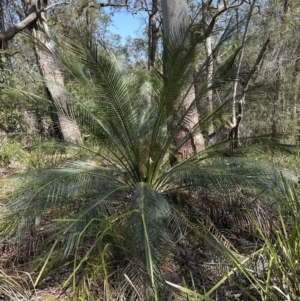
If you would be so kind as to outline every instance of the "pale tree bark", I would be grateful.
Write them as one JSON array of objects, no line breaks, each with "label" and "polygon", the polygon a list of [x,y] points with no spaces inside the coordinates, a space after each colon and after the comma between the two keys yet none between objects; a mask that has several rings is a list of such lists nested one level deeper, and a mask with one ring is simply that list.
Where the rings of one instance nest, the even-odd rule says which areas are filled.
[{"label": "pale tree bark", "polygon": [[[52,118],[56,124],[56,128],[55,129],[64,140],[73,143],[81,143],[82,141],[78,125],[72,120],[66,118],[62,112],[67,108],[69,100],[67,96],[60,87],[64,87],[64,79],[59,65],[51,51],[52,46],[47,34],[49,34],[45,12],[54,6],[67,4],[69,2],[60,2],[52,3],[47,6],[47,0],[22,0],[22,3],[25,15],[18,24],[15,24],[6,29],[0,28],[0,43],[2,44],[14,38],[15,35],[26,29],[30,29],[37,42],[41,47],[35,46],[35,52],[40,71],[45,80],[47,94],[51,101],[58,107],[62,108],[61,112],[52,112]],[[118,7],[128,6],[126,0],[118,3],[107,0],[106,2],[94,4],[89,6],[85,4],[82,7],[82,12],[86,7],[98,8],[107,6]],[[22,17],[23,13],[19,14],[17,11],[18,16]]]},{"label": "pale tree bark", "polygon": [[[212,35],[215,28],[216,23],[219,17],[223,14],[232,9],[236,9],[247,1],[241,0],[234,1],[226,0],[218,1],[218,2],[211,0],[202,0],[202,20],[204,41],[204,45],[206,57],[206,89],[207,89],[205,101],[203,103],[200,108],[202,113],[207,113],[212,112],[213,108],[213,97],[212,82],[214,71],[214,60],[212,40]],[[214,129],[213,122],[210,120],[207,129],[207,138],[214,134]]]},{"label": "pale tree bark", "polygon": [[282,52],[280,51],[281,52],[277,55],[276,62],[276,68],[275,75],[277,86],[276,92],[273,98],[272,99],[272,125],[271,129],[272,135],[274,139],[277,139],[277,135],[279,134],[282,129],[281,130],[280,113],[282,112],[284,99],[284,93],[282,85],[283,77],[282,68],[283,70],[283,63]]},{"label": "pale tree bark", "polygon": [[[251,4],[245,26],[244,33],[242,38],[241,49],[237,64],[237,70],[234,83],[233,90],[232,113],[232,119],[229,123],[230,125],[230,129],[228,137],[231,141],[231,145],[232,149],[238,147],[239,141],[238,142],[239,136],[239,127],[242,119],[243,113],[243,108],[245,101],[245,93],[247,88],[243,88],[243,84],[245,87],[245,83],[242,84],[243,79],[241,79],[240,75],[242,63],[244,58],[244,48],[248,33],[248,30],[254,7],[255,7],[256,0],[253,0]],[[241,92],[238,96],[238,87],[241,86]],[[239,101],[237,98],[239,95]],[[250,78],[249,77],[248,81],[249,82]]]},{"label": "pale tree bark", "polygon": [[250,81],[253,76],[257,70],[259,65],[263,59],[264,55],[267,50],[268,46],[270,42],[270,38],[267,38],[265,42],[262,46],[260,51],[254,64],[250,71],[247,75],[242,85],[241,85],[239,97],[239,101],[237,103],[233,103],[238,107],[234,107],[235,118],[233,122],[235,122],[234,126],[231,121],[230,124],[231,128],[230,126],[229,138],[231,141],[231,145],[232,149],[237,148],[239,143],[239,130],[243,115],[245,100],[246,102],[246,94],[248,90],[249,84]]},{"label": "pale tree bark", "polygon": [[57,108],[62,108],[52,112],[53,122],[53,127],[57,136],[65,141],[78,144],[82,142],[81,135],[79,128],[75,121],[68,118],[65,115],[62,111],[67,109],[69,103],[69,99],[66,93],[60,88],[64,86],[64,79],[59,65],[55,57],[51,52],[52,48],[51,42],[48,36],[49,32],[45,15],[45,13],[42,9],[44,4],[41,0],[23,0],[23,4],[25,8],[25,13],[29,16],[36,7],[39,11],[37,19],[34,22],[31,27],[31,31],[36,41],[34,48],[38,65],[42,76],[45,80],[45,88],[48,96]]},{"label": "pale tree bark", "polygon": [[[214,73],[213,66],[213,60],[212,39],[210,34],[205,37],[205,44],[206,62],[207,60],[206,69],[206,83],[207,87],[206,100],[204,106],[205,112],[211,112],[213,109],[213,90],[211,89],[212,83],[213,71]],[[209,15],[208,7],[211,1],[207,0],[203,0],[202,5],[203,22],[204,28],[204,32],[209,25],[209,18],[208,13]],[[213,124],[211,121],[208,127],[207,132],[208,135],[213,133],[214,129]]]},{"label": "pale tree bark", "polygon": [[[195,128],[197,128],[199,120],[197,109],[195,102],[195,89],[192,83],[193,79],[192,71],[190,75],[186,78],[186,91],[182,91],[182,98],[184,97],[183,102],[180,98],[174,108],[174,119],[171,130],[177,127],[180,129],[175,132],[173,139],[175,147],[178,149],[177,158],[170,159],[172,165],[176,164],[178,159],[182,160],[190,157],[194,154],[204,149],[204,139],[200,130],[194,131]],[[167,43],[173,37],[174,31],[181,30],[183,32],[188,29],[189,23],[187,0],[162,0],[163,27],[164,37],[164,42]],[[183,117],[185,113],[189,116],[184,124],[178,124]],[[189,37],[184,36],[183,42],[185,38],[185,43],[189,44]],[[186,139],[187,141],[183,143]]]}]

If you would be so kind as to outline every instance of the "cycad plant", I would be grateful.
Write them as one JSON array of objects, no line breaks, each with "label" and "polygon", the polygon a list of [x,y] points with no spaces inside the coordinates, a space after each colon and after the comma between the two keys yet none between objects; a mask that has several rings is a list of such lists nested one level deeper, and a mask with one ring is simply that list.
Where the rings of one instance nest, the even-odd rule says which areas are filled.
[{"label": "cycad plant", "polygon": [[[197,53],[197,43],[193,43],[182,51],[182,47],[174,42],[168,45],[168,77],[155,68],[150,74],[148,94],[141,93],[140,81],[133,75],[119,68],[114,57],[100,52],[93,46],[88,51],[70,40],[57,54],[65,69],[94,104],[86,106],[84,100],[69,93],[74,103],[67,109],[57,107],[66,117],[75,119],[85,133],[89,133],[98,146],[98,150],[78,146],[91,152],[96,163],[73,161],[57,168],[38,170],[18,176],[19,184],[5,206],[1,208],[1,236],[16,237],[25,245],[37,234],[43,239],[34,246],[35,263],[30,266],[40,271],[35,282],[39,283],[50,271],[60,268],[67,268],[70,272],[65,284],[73,283],[73,287],[78,294],[86,297],[106,295],[107,300],[166,300],[169,291],[166,286],[166,279],[172,282],[181,281],[175,277],[176,265],[172,263],[172,254],[179,239],[188,231],[198,231],[195,214],[189,214],[184,210],[201,211],[203,195],[211,195],[225,201],[244,192],[248,195],[260,193],[277,180],[276,175],[268,165],[247,160],[240,157],[216,156],[213,146],[182,160],[178,159],[176,166],[171,166],[169,158],[176,157],[180,146],[174,146],[173,138],[189,121],[189,109],[185,112],[175,126],[170,127],[180,106],[180,98],[188,94],[185,77],[189,76]],[[226,78],[226,71],[233,67],[235,53],[216,72],[213,85],[222,84]],[[212,114],[203,117],[182,141],[181,145],[210,118]],[[201,101],[206,91],[205,83],[195,98],[195,102]],[[198,216],[205,224],[210,218],[204,214]],[[204,66],[199,72],[204,72]]]}]

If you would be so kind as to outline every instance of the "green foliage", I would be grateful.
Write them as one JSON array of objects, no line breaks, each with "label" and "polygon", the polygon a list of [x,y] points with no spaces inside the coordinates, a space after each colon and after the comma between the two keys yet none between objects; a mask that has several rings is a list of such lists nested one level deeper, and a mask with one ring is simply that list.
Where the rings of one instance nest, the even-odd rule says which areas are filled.
[{"label": "green foliage", "polygon": [[[186,80],[195,61],[198,43],[192,44],[188,48],[179,42],[183,40],[179,31],[166,50],[168,56],[167,77],[155,68],[149,78],[150,87],[146,88],[147,102],[140,81],[133,75],[120,70],[113,57],[100,53],[96,47],[86,49],[70,40],[65,45],[66,52],[58,51],[57,55],[66,69],[93,101],[98,110],[92,110],[78,98],[70,93],[73,103],[67,110],[61,107],[56,108],[60,113],[75,120],[101,147],[97,151],[87,148],[101,165],[78,161],[70,161],[57,168],[43,168],[19,175],[13,179],[19,185],[1,211],[0,228],[2,235],[17,236],[24,244],[32,231],[38,235],[44,235],[48,238],[36,246],[38,255],[31,267],[39,270],[36,285],[51,271],[64,267],[71,269],[70,276],[64,286],[72,283],[74,290],[82,297],[87,297],[104,284],[107,298],[118,292],[130,300],[165,300],[171,293],[164,280],[164,272],[178,239],[186,227],[194,223],[180,212],[181,202],[200,207],[203,194],[219,197],[238,195],[244,189],[250,195],[256,195],[262,192],[266,193],[278,179],[276,172],[266,164],[241,158],[220,156],[220,150],[224,150],[224,144],[210,148],[187,159],[182,160],[174,167],[170,167],[169,158],[177,154],[178,150],[173,144],[173,136],[189,121],[191,106],[182,116],[179,123],[170,130],[167,125],[173,122],[175,104],[182,103],[186,86]],[[225,70],[232,68],[237,53],[233,53],[218,70],[214,78],[215,86],[222,85],[226,76]],[[207,120],[207,116],[192,129],[190,134],[199,130],[199,126]],[[196,97],[196,103],[206,93],[203,89]],[[187,134],[182,143],[191,137]],[[205,295],[206,301],[211,296]],[[199,72],[204,71],[205,65]]]},{"label": "green foliage", "polygon": [[16,159],[22,150],[22,145],[19,143],[15,141],[10,141],[12,140],[5,138],[7,137],[1,137],[1,141],[0,158],[1,166],[6,166],[10,164],[11,160],[12,160]]},{"label": "green foliage", "polygon": [[272,236],[269,238],[260,231],[261,240],[265,243],[263,253],[265,267],[251,279],[254,287],[259,294],[261,300],[297,300],[300,293],[299,281],[300,271],[298,263],[300,259],[299,236],[300,236],[299,219],[300,212],[298,187],[284,180],[285,197],[287,201],[284,205],[280,204],[277,208],[279,219],[278,224],[274,223]]},{"label": "green foliage", "polygon": [[[284,192],[276,204],[276,210],[275,217],[271,222],[270,233],[266,233],[261,225],[259,225],[256,218],[249,212],[249,215],[257,231],[260,242],[258,249],[248,256],[237,257],[235,253],[230,250],[216,237],[211,232],[209,235],[214,241],[214,247],[217,251],[220,260],[225,260],[231,269],[214,288],[218,288],[221,282],[227,280],[231,281],[247,299],[257,301],[261,300],[265,301],[276,300],[298,300],[300,291],[299,282],[300,269],[298,263],[300,259],[299,236],[299,216],[300,212],[299,199],[299,188],[296,184],[289,182],[283,178],[283,187]],[[274,199],[278,199],[278,195],[274,195]],[[284,202],[281,200],[284,195]]]},{"label": "green foliage", "polygon": [[[21,168],[24,170],[29,170],[39,168],[44,168],[52,166],[56,166],[67,159],[67,156],[65,154],[65,146],[56,142],[56,141],[47,140],[37,137],[28,136],[20,134],[19,135],[3,136],[0,141],[1,145],[0,154],[0,165],[5,166],[11,165],[11,167],[16,168]],[[73,156],[71,150],[69,152],[69,156]]]},{"label": "green foliage", "polygon": [[2,103],[0,114],[0,123],[3,130],[4,128],[6,132],[10,132],[11,133],[20,131],[21,127],[20,123],[21,119],[21,111],[14,105],[16,104],[3,103],[5,104]]}]

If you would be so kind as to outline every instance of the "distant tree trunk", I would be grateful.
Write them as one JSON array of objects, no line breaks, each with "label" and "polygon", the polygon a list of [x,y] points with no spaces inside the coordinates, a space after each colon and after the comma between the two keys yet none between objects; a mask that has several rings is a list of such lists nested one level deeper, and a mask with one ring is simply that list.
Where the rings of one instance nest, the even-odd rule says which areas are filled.
[{"label": "distant tree trunk", "polygon": [[[277,86],[276,92],[272,101],[273,113],[273,117],[271,130],[272,132],[272,136],[276,139],[279,132],[282,132],[281,123],[281,115],[284,109],[285,97],[283,87],[282,85],[283,81],[283,71],[282,73],[283,66],[284,56],[282,47],[278,47],[276,44],[276,48],[279,48],[277,53],[276,62],[276,69],[275,74]],[[283,4],[282,9],[280,16],[281,16],[280,20],[282,25],[286,26],[286,21],[290,18],[289,14],[290,12],[289,5],[290,5],[288,0],[284,0],[282,4]],[[280,40],[284,40],[284,36],[280,30],[279,36]]]},{"label": "distant tree trunk", "polygon": [[[291,122],[292,131],[291,131],[295,140],[294,143],[298,143],[296,142],[299,141],[299,136],[298,117],[298,99],[297,94],[299,93],[300,75],[300,59],[298,56],[295,61],[294,70],[292,80],[294,87],[296,87],[296,90],[293,97],[292,107]],[[300,50],[300,43],[298,43],[297,49]]]},{"label": "distant tree trunk", "polygon": [[158,38],[158,32],[159,28],[156,24],[157,20],[157,16],[158,8],[157,0],[153,0],[152,3],[152,9],[151,14],[149,11],[149,15],[148,36],[148,70],[151,70],[154,66],[156,55],[157,44]]},{"label": "distant tree trunk", "polygon": [[[192,83],[193,78],[192,69],[190,75],[186,80],[186,87],[190,90],[182,92],[183,101],[178,100],[177,106],[175,105],[174,111],[175,113],[172,128],[179,127],[179,129],[173,137],[175,146],[179,149],[177,155],[179,159],[184,159],[188,158],[197,152],[204,149],[204,139],[202,133],[198,131],[191,133],[198,124],[199,120],[197,109],[195,102],[195,89]],[[162,0],[163,25],[164,41],[166,44],[173,36],[174,31],[179,30],[187,30],[189,25],[189,21],[187,1],[185,0]],[[189,110],[188,119],[183,125],[177,124],[182,117]],[[189,37],[184,36],[182,42],[189,43]],[[177,158],[170,159],[173,166],[177,163]],[[184,140],[187,140],[184,144]],[[164,59],[169,59],[165,57]]]},{"label": "distant tree trunk", "polygon": [[[56,106],[66,110],[69,100],[67,95],[60,87],[64,87],[64,81],[63,76],[57,61],[50,51],[45,50],[52,48],[50,40],[47,35],[48,33],[48,27],[44,12],[39,12],[38,17],[31,27],[31,31],[37,42],[41,44],[34,47],[35,52],[40,71],[46,82],[46,91],[50,99]],[[55,131],[57,136],[65,141],[73,143],[81,143],[81,135],[78,126],[74,121],[67,118],[63,114],[56,110],[51,113]],[[40,10],[44,4],[39,0],[24,0],[24,4],[25,10],[28,15],[37,8]]]},{"label": "distant tree trunk", "polygon": [[[230,126],[230,130],[228,136],[229,140],[231,140],[231,149],[238,148],[239,142],[239,129],[243,115],[244,106],[245,102],[245,94],[248,87],[249,81],[254,73],[259,62],[256,62],[256,64],[246,79],[247,83],[243,81],[240,74],[243,60],[244,58],[244,51],[245,43],[247,38],[249,26],[252,15],[256,2],[256,0],[254,0],[251,4],[246,22],[243,36],[241,44],[241,51],[238,59],[237,66],[237,70],[234,83],[233,90],[232,113],[232,119],[230,123],[229,121]],[[239,92],[238,94],[238,90],[242,90]],[[239,100],[237,99],[239,96]]]},{"label": "distant tree trunk", "polygon": [[[213,70],[213,59],[212,46],[212,42],[211,35],[208,35],[205,39],[205,49],[207,62],[206,69],[206,82],[207,88],[206,99],[204,108],[205,112],[211,112],[213,108],[213,92],[211,88],[210,88],[212,84]],[[208,16],[208,9],[209,1],[205,0],[204,2],[203,0],[203,6],[202,8],[203,14],[204,32],[209,25]],[[214,129],[213,124],[211,121],[208,127],[207,132],[208,135],[213,133]]]},{"label": "distant tree trunk", "polygon": [[[227,11],[231,9],[236,9],[238,12],[238,7],[243,4],[243,1],[231,1],[227,0],[219,1],[206,0],[202,0],[202,20],[204,39],[205,37],[204,44],[206,56],[206,85],[207,89],[206,98],[203,105],[198,109],[201,109],[201,112],[206,113],[212,112],[213,108],[213,90],[211,89],[212,83],[212,79],[214,71],[214,61],[212,45],[212,32],[214,31],[215,27],[218,17]],[[214,133],[214,129],[213,122],[210,120],[206,132],[208,137]]]},{"label": "distant tree trunk", "polygon": [[276,68],[275,75],[277,88],[276,86],[276,92],[272,100],[272,125],[271,130],[273,138],[276,139],[277,135],[282,131],[281,124],[281,113],[283,109],[284,99],[284,94],[282,84],[283,80],[282,71],[283,65],[282,67],[283,56],[282,58],[282,53],[279,53],[276,59]]},{"label": "distant tree trunk", "polygon": [[[4,15],[4,11],[3,2],[0,0],[0,32],[5,31]],[[3,71],[3,60],[2,62],[3,55],[2,51],[6,48],[5,46],[6,43],[1,40],[0,41],[0,76]],[[5,126],[0,122],[0,137],[1,139],[1,135],[5,135],[7,134],[7,130]],[[0,84],[0,86],[0,96],[1,94],[1,90],[2,88]],[[2,81],[2,78],[0,78],[0,81]]]},{"label": "distant tree trunk", "polygon": [[[0,0],[0,32],[4,32],[5,30],[5,15],[4,13],[5,9],[3,1]],[[5,43],[6,44],[1,38],[0,41],[0,50],[2,50],[6,48],[5,45],[6,47]]]}]

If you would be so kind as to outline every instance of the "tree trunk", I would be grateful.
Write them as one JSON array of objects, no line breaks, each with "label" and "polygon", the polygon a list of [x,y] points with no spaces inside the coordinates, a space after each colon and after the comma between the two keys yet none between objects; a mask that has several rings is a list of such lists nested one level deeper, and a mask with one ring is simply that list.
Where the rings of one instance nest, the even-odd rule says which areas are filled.
[{"label": "tree trunk", "polygon": [[[295,61],[294,70],[292,78],[292,82],[294,87],[296,87],[296,91],[294,92],[292,104],[291,124],[292,130],[291,129],[293,139],[296,139],[292,142],[295,144],[300,141],[299,140],[299,135],[298,118],[298,97],[300,80],[300,60],[299,56],[298,56]],[[298,52],[300,49],[300,43],[298,43],[297,48]]]},{"label": "tree trunk", "polygon": [[[276,71],[275,75],[277,86],[277,90],[274,96],[272,104],[273,110],[273,116],[272,125],[271,129],[273,138],[277,140],[277,135],[283,130],[282,128],[281,113],[284,109],[285,98],[283,86],[283,66],[284,56],[282,47],[278,47],[278,45],[275,46],[278,50],[276,60]],[[285,26],[289,23],[286,23],[289,18],[290,18],[289,14],[290,10],[289,8],[290,4],[288,0],[284,0],[281,13],[281,26]],[[284,37],[282,32],[280,29],[279,34],[279,39],[284,41]],[[285,28],[286,32],[289,28]],[[287,26],[290,27],[290,25]]]},{"label": "tree trunk", "polygon": [[[212,42],[211,35],[208,35],[205,39],[205,49],[207,62],[206,69],[206,81],[207,89],[205,105],[204,112],[211,112],[213,108],[213,92],[211,88],[210,88],[212,84],[213,70],[213,59],[212,46]],[[207,1],[203,1],[203,20],[204,30],[205,32],[209,24],[208,17],[208,1],[206,0]],[[207,131],[208,135],[213,133],[214,130],[213,123],[210,121]]]},{"label": "tree trunk", "polygon": [[281,115],[280,117],[283,108],[284,96],[282,85],[283,78],[282,73],[282,63],[283,59],[282,57],[282,53],[279,53],[276,60],[276,65],[277,69],[275,74],[276,78],[277,88],[276,92],[272,100],[272,128],[271,126],[272,137],[277,140],[277,135],[282,131],[281,124]]},{"label": "tree trunk", "polygon": [[[204,139],[202,133],[199,131],[193,131],[193,129],[197,127],[199,121],[197,109],[195,102],[195,89],[192,83],[193,80],[192,69],[190,74],[186,80],[186,85],[187,89],[182,94],[174,108],[174,119],[171,128],[173,129],[177,127],[179,130],[175,131],[174,140],[174,146],[178,149],[177,156],[178,158],[171,159],[171,164],[175,165],[179,159],[184,159],[188,158],[197,152],[204,149]],[[189,23],[187,0],[162,0],[163,27],[164,39],[165,45],[172,38],[175,31],[180,30],[184,31],[188,29]],[[188,110],[188,118],[185,118],[184,124],[179,124],[179,122]],[[189,42],[189,37],[183,36],[182,45],[184,42],[187,46]]]},{"label": "tree trunk", "polygon": [[151,70],[154,66],[156,55],[158,36],[158,32],[159,28],[156,26],[157,18],[158,7],[157,0],[153,0],[152,3],[152,9],[151,14],[149,11],[149,15],[148,36],[148,70]]},{"label": "tree trunk", "polygon": [[[241,46],[241,51],[238,59],[237,66],[237,70],[234,83],[233,90],[232,115],[232,119],[230,123],[230,129],[228,137],[231,142],[231,146],[232,150],[238,148],[239,142],[239,129],[241,121],[242,120],[245,101],[245,94],[248,87],[249,82],[256,69],[257,65],[255,65],[249,75],[247,79],[247,83],[243,83],[243,80],[240,75],[242,64],[244,57],[244,51],[245,43],[247,38],[249,26],[256,0],[254,0],[251,4],[246,22],[243,36]],[[238,95],[241,99],[237,100]],[[238,90],[241,90],[239,94],[238,94]]]},{"label": "tree trunk", "polygon": [[[40,45],[35,45],[34,49],[35,51],[37,61],[41,74],[45,78],[46,91],[50,99],[56,105],[54,106],[63,110],[67,110],[69,100],[67,94],[60,88],[65,86],[63,76],[57,61],[50,51],[45,50],[52,48],[50,40],[47,36],[48,32],[48,27],[44,12],[40,12],[37,19],[31,28],[33,36]],[[59,110],[55,110],[52,114],[55,132],[57,136],[65,141],[73,143],[81,143],[82,141],[80,131],[78,126],[74,121],[67,118],[63,112],[59,112]],[[26,12],[28,14],[33,10],[35,5],[39,8],[43,7],[40,1],[36,2],[34,0],[29,3],[28,1],[24,0],[24,7],[28,8]]]}]

